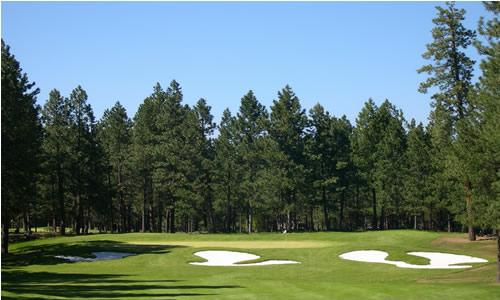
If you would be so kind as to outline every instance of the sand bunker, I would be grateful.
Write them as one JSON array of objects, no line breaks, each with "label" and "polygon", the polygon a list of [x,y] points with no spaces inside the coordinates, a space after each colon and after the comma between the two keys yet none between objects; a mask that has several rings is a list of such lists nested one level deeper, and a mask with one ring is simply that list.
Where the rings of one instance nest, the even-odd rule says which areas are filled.
[{"label": "sand bunker", "polygon": [[96,257],[94,258],[87,258],[76,256],[67,256],[59,255],[54,257],[62,259],[72,262],[90,262],[104,260],[110,260],[123,258],[129,256],[136,255],[132,253],[112,252],[92,252],[92,255]]},{"label": "sand bunker", "polygon": [[255,260],[261,257],[253,254],[240,252],[226,251],[200,251],[193,254],[197,256],[207,260],[206,262],[191,262],[190,264],[194,265],[211,266],[258,266],[269,265],[292,264],[297,264],[300,262],[288,260],[269,260],[261,262],[254,263],[238,264],[240,262]]},{"label": "sand bunker", "polygon": [[391,264],[401,268],[426,269],[457,269],[470,268],[470,265],[457,265],[455,264],[476,263],[486,263],[487,260],[475,257],[445,253],[433,252],[410,252],[406,254],[410,255],[417,256],[426,258],[430,260],[429,265],[417,265],[411,264],[401,261],[394,261],[386,260],[389,254],[387,252],[375,250],[364,250],[360,251],[353,251],[339,255],[342,259],[365,262],[380,263]]}]

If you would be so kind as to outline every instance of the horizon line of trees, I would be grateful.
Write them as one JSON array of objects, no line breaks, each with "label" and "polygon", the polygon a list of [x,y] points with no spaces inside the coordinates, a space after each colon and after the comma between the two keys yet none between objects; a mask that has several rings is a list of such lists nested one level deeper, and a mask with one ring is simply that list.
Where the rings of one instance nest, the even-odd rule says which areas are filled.
[{"label": "horizon line of trees", "polygon": [[[96,120],[84,89],[79,85],[66,97],[54,88],[42,109],[36,105],[37,90],[2,39],[2,252],[7,253],[9,227],[23,227],[28,234],[33,226],[49,226],[64,235],[69,227],[74,234],[87,234],[92,228],[104,232],[192,232],[196,231],[221,232],[357,230],[405,228],[456,231],[468,231],[470,241],[480,229],[489,234],[500,229],[499,171],[500,167],[499,28],[499,2],[484,3],[494,17],[487,21],[481,18],[478,31],[486,42],[478,42],[475,31],[463,27],[465,11],[456,9],[453,2],[438,8],[431,40],[423,56],[430,62],[417,71],[428,74],[428,78],[420,85],[419,92],[434,91],[428,125],[405,119],[403,112],[387,99],[378,106],[369,98],[353,124],[345,117],[334,117],[318,103],[307,112],[289,85],[279,91],[269,110],[259,102],[251,90],[242,97],[238,112],[224,111],[217,125],[205,99],[201,99],[192,107],[183,103],[182,89],[174,79],[166,89],[158,83],[131,119],[119,102],[105,112],[100,120]],[[482,73],[477,84],[471,82],[474,63],[463,51],[473,44],[484,57],[480,65]]]}]

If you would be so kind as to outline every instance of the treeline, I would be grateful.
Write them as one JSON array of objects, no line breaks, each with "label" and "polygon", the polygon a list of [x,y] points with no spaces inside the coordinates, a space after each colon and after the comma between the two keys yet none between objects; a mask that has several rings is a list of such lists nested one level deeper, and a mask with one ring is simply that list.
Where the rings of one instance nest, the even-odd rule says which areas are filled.
[{"label": "treeline", "polygon": [[[289,85],[280,90],[269,109],[263,106],[251,91],[242,96],[238,112],[224,111],[218,125],[214,122],[210,107],[203,98],[193,106],[184,104],[180,84],[173,80],[166,89],[158,83],[131,119],[120,102],[105,111],[100,120],[96,120],[84,89],[78,85],[69,95],[62,95],[55,88],[42,108],[35,105],[38,91],[25,75],[8,47],[2,42],[2,247],[7,245],[9,227],[23,227],[28,234],[34,226],[48,226],[61,233],[86,234],[93,228],[103,232],[192,232],[196,231],[221,232],[356,230],[407,228],[456,231],[468,229],[471,241],[479,229],[490,232],[499,228],[500,109],[499,86],[498,2],[484,4],[495,15],[489,22],[481,19],[478,31],[487,41],[481,44],[476,40],[476,32],[462,27],[465,11],[456,9],[453,3],[438,9],[433,37],[423,56],[431,62],[418,71],[430,75],[420,88],[421,93],[433,87],[432,109],[427,126],[404,117],[403,112],[387,100],[378,106],[371,99],[367,101],[353,124],[345,117],[334,117],[319,104],[306,111]],[[483,57],[481,65],[482,74],[477,85],[471,82],[474,63],[463,51],[474,43]]]}]

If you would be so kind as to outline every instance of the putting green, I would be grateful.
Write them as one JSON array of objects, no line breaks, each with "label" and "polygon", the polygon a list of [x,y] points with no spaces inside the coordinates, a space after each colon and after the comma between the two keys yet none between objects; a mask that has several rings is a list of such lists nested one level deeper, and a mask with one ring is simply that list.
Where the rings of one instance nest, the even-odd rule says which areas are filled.
[{"label": "putting green", "polygon": [[[294,233],[288,234],[268,233],[247,235],[243,234],[157,234],[153,233],[111,234],[51,238],[11,244],[11,254],[2,257],[2,299],[356,299],[500,299],[500,286],[495,283],[496,269],[496,241],[458,242],[466,235],[405,230],[357,233]],[[406,254],[410,252],[441,252],[485,258],[489,263],[475,264],[470,269],[445,270],[413,269],[397,268],[392,265],[373,263],[363,263],[340,259],[339,254],[364,249],[386,251],[389,255],[387,259],[393,261],[404,261],[411,264],[427,264],[429,259]],[[193,253],[206,250],[231,250],[259,255],[261,260],[294,260],[301,264],[275,265],[241,268],[195,265],[188,263],[206,261]],[[137,255],[115,260],[69,263],[53,257],[56,255],[90,257],[93,251],[129,252]]]},{"label": "putting green", "polygon": [[321,248],[326,247],[339,246],[344,243],[329,241],[135,241],[129,243],[139,245],[156,245],[177,246],[181,246],[197,248],[226,248],[249,249],[282,249],[299,248],[297,249],[306,248]]}]

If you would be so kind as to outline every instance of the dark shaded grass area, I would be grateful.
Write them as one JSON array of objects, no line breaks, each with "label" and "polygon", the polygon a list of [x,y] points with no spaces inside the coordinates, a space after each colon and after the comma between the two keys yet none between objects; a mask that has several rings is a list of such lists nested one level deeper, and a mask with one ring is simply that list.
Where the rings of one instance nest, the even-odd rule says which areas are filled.
[{"label": "dark shaded grass area", "polygon": [[92,252],[101,251],[113,251],[140,254],[168,254],[171,248],[182,246],[132,245],[115,241],[99,241],[78,242],[70,244],[52,244],[40,246],[28,246],[19,251],[2,256],[2,292],[16,293],[15,297],[3,294],[1,299],[31,299],[63,297],[67,299],[81,299],[85,298],[98,299],[131,299],[144,297],[151,299],[161,299],[182,297],[213,296],[218,295],[213,292],[219,289],[240,288],[236,285],[196,285],[182,284],[182,280],[171,279],[153,280],[141,280],[131,279],[129,275],[123,274],[88,274],[44,272],[33,272],[17,269],[21,267],[31,265],[44,265],[73,264],[62,259],[56,259],[54,255],[63,255],[92,257]]},{"label": "dark shaded grass area", "polygon": [[[182,280],[169,279],[163,280],[137,280],[127,279],[128,275],[104,274],[91,274],[35,272],[15,271],[4,272],[2,287],[4,291],[12,292],[17,294],[15,298],[2,295],[2,299],[35,299],[36,295],[49,298],[53,297],[78,298],[93,298],[98,299],[127,298],[131,299],[141,297],[154,298],[194,296],[216,296],[213,290],[235,288],[240,288],[240,286],[234,285],[187,285],[179,284]],[[189,290],[189,292],[179,292],[173,290]]]},{"label": "dark shaded grass area", "polygon": [[169,253],[169,250],[175,246],[140,245],[132,245],[115,241],[105,240],[103,241],[97,241],[79,242],[71,244],[52,244],[40,246],[33,246],[23,247],[21,251],[2,256],[2,269],[9,269],[9,267],[15,267],[31,265],[53,265],[61,263],[67,263],[67,261],[53,257],[57,255],[73,256],[92,257],[92,252],[108,251],[123,252],[138,254],[162,254]]}]

